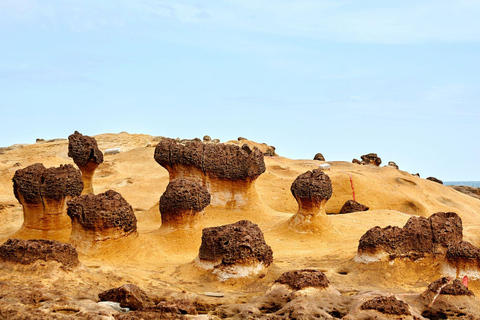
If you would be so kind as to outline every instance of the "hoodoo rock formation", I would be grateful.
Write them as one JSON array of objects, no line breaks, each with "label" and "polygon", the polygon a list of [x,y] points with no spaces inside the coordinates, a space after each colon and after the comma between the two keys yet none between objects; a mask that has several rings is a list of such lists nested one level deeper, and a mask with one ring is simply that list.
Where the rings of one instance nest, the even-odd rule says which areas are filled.
[{"label": "hoodoo rock formation", "polygon": [[332,184],[330,178],[322,170],[316,169],[315,170],[306,172],[298,176],[291,186],[291,191],[298,203],[298,210],[296,214],[288,220],[288,226],[296,231],[303,232],[322,232],[330,229],[330,220],[325,211],[326,202],[332,197]]},{"label": "hoodoo rock formation", "polygon": [[216,227],[212,227],[203,229],[202,239],[202,243],[199,250],[199,254],[195,261],[197,265],[205,269],[210,270],[221,280],[232,278],[244,277],[256,274],[264,270],[271,265],[273,258],[273,253],[271,247],[267,245],[264,239],[263,233],[257,225],[247,220],[242,220],[235,223]]},{"label": "hoodoo rock formation", "polygon": [[325,159],[322,153],[317,153],[314,157],[313,161],[314,160],[325,161]]},{"label": "hoodoo rock formation", "polygon": [[24,221],[22,227],[13,237],[32,239],[31,238],[55,239],[67,241],[71,227],[70,219],[67,215],[67,201],[74,197],[80,195],[83,188],[83,184],[80,171],[74,168],[73,165],[62,165],[58,167],[45,168],[42,163],[37,163],[16,171],[13,179],[13,186],[15,197],[23,205]]},{"label": "hoodoo rock formation", "polygon": [[446,254],[446,258],[443,267],[443,273],[455,277],[467,275],[470,279],[480,279],[480,249],[476,247],[470,243],[465,241],[461,241],[454,244],[449,247]]},{"label": "hoodoo rock formation", "polygon": [[329,287],[329,282],[325,274],[319,270],[307,269],[303,269],[301,270],[289,271],[282,274],[275,282],[276,283],[284,284],[288,286],[294,290],[300,290],[309,287],[317,288],[321,289]]},{"label": "hoodoo rock formation", "polygon": [[376,153],[368,153],[370,154],[363,155],[361,156],[362,162],[361,160],[361,164],[365,165],[372,164],[377,166],[381,166],[380,165],[382,162],[380,157],[378,157]]},{"label": "hoodoo rock formation", "polygon": [[68,137],[69,142],[68,151],[68,156],[72,158],[74,162],[79,168],[82,173],[82,179],[84,183],[84,187],[82,194],[94,193],[92,181],[95,169],[103,162],[103,154],[99,149],[95,138],[89,136],[83,135],[76,130],[74,133]]},{"label": "hoodoo rock formation", "polygon": [[339,214],[345,214],[355,212],[366,211],[370,208],[353,200],[347,200],[340,210]]},{"label": "hoodoo rock formation", "polygon": [[46,240],[42,239],[36,240],[26,240],[11,238],[0,246],[0,261],[6,263],[29,265],[41,260],[45,262],[55,261],[61,264],[63,269],[69,269],[78,266],[80,263],[78,259],[78,253],[73,245],[59,242],[54,240]]},{"label": "hoodoo rock formation", "polygon": [[203,211],[210,203],[211,197],[207,189],[201,184],[195,181],[181,178],[178,178],[170,181],[164,193],[160,199],[159,205],[162,221],[162,229],[193,229],[198,228],[203,216]]},{"label": "hoodoo rock formation", "polygon": [[367,262],[385,260],[391,260],[397,258],[408,258],[414,260],[428,256],[444,255],[448,247],[461,241],[463,237],[463,231],[461,219],[456,213],[450,212],[438,212],[427,218],[414,216],[409,219],[403,228],[389,226],[384,228],[375,227],[367,231],[360,239],[356,259],[357,262]]},{"label": "hoodoo rock formation", "polygon": [[132,208],[124,198],[119,193],[112,190],[109,190],[104,193],[96,195],[91,194],[83,195],[75,198],[68,202],[68,215],[71,219],[72,229],[70,240],[81,252],[101,244],[106,241],[112,240],[116,240],[137,234],[137,221]]},{"label": "hoodoo rock formation", "polygon": [[241,146],[220,143],[216,144],[192,140],[182,143],[172,139],[164,139],[157,144],[154,159],[169,172],[170,181],[181,178],[197,181],[207,188],[212,197],[211,206],[232,209],[246,207],[250,205],[259,203],[254,184],[257,177],[266,170],[262,152],[256,148],[251,148],[246,145]]},{"label": "hoodoo rock formation", "polygon": [[392,161],[390,161],[389,163],[388,161],[388,166],[391,167],[396,168],[394,169],[399,169],[398,165],[396,163]]},{"label": "hoodoo rock formation", "polygon": [[383,314],[396,315],[407,315],[405,316],[411,315],[410,309],[408,304],[402,301],[397,299],[393,296],[379,296],[367,301],[361,305],[361,309],[366,310],[375,310]]}]

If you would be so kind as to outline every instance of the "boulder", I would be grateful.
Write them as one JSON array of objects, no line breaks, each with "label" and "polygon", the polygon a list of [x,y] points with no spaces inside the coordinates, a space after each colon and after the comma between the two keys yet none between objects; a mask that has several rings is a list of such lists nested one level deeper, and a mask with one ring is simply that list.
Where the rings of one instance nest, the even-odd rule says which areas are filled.
[{"label": "boulder", "polygon": [[426,180],[428,180],[441,184],[443,184],[443,181],[438,179],[434,177],[427,177]]},{"label": "boulder", "polygon": [[394,169],[399,169],[398,165],[396,163],[392,161],[390,161],[389,163],[388,161],[388,166],[391,167],[396,168]]},{"label": "boulder", "polygon": [[118,302],[122,308],[128,308],[132,310],[140,309],[149,302],[149,298],[145,292],[135,285],[131,284],[126,284],[116,288],[110,289],[102,292],[97,295],[101,301],[109,301]]},{"label": "boulder", "polygon": [[325,161],[325,159],[322,153],[318,153],[314,156],[313,160],[324,161]]},{"label": "boulder", "polygon": [[407,316],[411,315],[410,309],[408,304],[402,301],[397,299],[393,296],[379,296],[367,301],[362,304],[361,309],[366,310],[375,310],[383,314],[404,316],[403,315]]},{"label": "boulder", "polygon": [[285,272],[274,282],[277,283],[284,284],[295,290],[300,290],[309,287],[319,288],[321,289],[329,287],[329,282],[325,274],[319,270],[307,269],[303,269],[299,270]]},{"label": "boulder", "polygon": [[362,155],[361,158],[362,159],[361,164],[364,165],[372,164],[379,167],[381,163],[382,163],[381,158],[378,157],[377,154],[373,153],[368,153],[370,154]]},{"label": "boulder", "polygon": [[340,214],[345,214],[355,212],[366,211],[370,208],[353,200],[347,200],[342,207],[339,213]]}]

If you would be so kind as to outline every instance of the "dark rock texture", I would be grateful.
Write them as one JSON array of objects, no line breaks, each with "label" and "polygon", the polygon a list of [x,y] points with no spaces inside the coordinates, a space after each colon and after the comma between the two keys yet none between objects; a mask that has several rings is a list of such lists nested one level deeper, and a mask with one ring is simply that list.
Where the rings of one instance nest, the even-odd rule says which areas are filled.
[{"label": "dark rock texture", "polygon": [[327,200],[331,198],[332,194],[332,184],[329,176],[325,174],[322,170],[316,169],[315,170],[306,172],[298,176],[291,186],[291,191],[293,195],[297,200],[300,199]]},{"label": "dark rock texture", "polygon": [[318,153],[314,156],[313,160],[325,161],[325,159],[322,153]]},{"label": "dark rock texture", "polygon": [[341,214],[345,214],[355,212],[366,211],[370,208],[353,200],[347,200],[343,206],[342,207],[339,213]]},{"label": "dark rock texture", "polygon": [[407,257],[415,260],[429,254],[444,254],[447,248],[452,245],[459,242],[463,237],[463,230],[460,217],[456,213],[450,212],[446,213],[442,212],[438,212],[427,218],[414,216],[409,219],[403,228],[389,226],[385,228],[375,227],[367,231],[360,239],[358,249],[358,253],[374,254],[383,251],[389,255],[390,259],[398,257]]},{"label": "dark rock texture", "polygon": [[210,175],[219,179],[233,180],[254,179],[265,171],[265,165],[262,152],[255,148],[251,149],[245,145],[241,147],[235,145],[222,143],[216,144],[209,143],[207,144],[197,141],[188,141],[183,144],[171,139],[165,139],[160,141],[156,148],[154,157],[156,161],[170,172],[178,165],[191,166],[202,171],[204,175]]},{"label": "dark rock texture", "polygon": [[37,163],[16,171],[13,178],[13,184],[15,197],[22,203],[23,201],[28,204],[41,204],[45,198],[47,198],[59,201],[68,196],[73,197],[80,195],[83,188],[83,184],[80,171],[69,164],[58,167],[45,168],[42,163]]},{"label": "dark rock texture", "polygon": [[443,181],[438,179],[434,177],[427,177],[426,180],[428,180],[439,183],[439,184],[443,184]]},{"label": "dark rock texture", "polygon": [[462,241],[457,243],[450,246],[447,251],[446,258],[453,261],[462,259],[473,260],[478,260],[480,257],[480,249],[476,247],[470,243],[466,241]]},{"label": "dark rock texture", "polygon": [[357,159],[353,159],[352,162],[353,164],[357,164],[361,165],[363,163],[361,161]]},{"label": "dark rock texture", "polygon": [[109,190],[104,193],[97,195],[90,194],[77,197],[69,201],[67,213],[72,220],[72,223],[78,223],[86,230],[104,230],[112,228],[121,229],[126,233],[137,231],[136,218],[132,208],[124,198],[119,193],[112,190]]},{"label": "dark rock texture", "polygon": [[177,300],[161,301],[156,304],[149,304],[137,310],[130,312],[126,314],[121,314],[115,315],[115,320],[146,320],[169,319],[186,319],[183,315],[197,315],[198,313],[194,303],[185,299],[175,299]]},{"label": "dark rock texture", "polygon": [[474,296],[474,293],[462,284],[462,283],[459,279],[455,279],[452,283],[448,283],[450,278],[443,277],[433,282],[427,287],[430,292],[437,293],[441,289],[440,294],[449,295],[457,295]]},{"label": "dark rock texture", "polygon": [[89,136],[83,135],[77,131],[73,132],[75,133],[68,137],[69,142],[68,151],[68,156],[71,157],[78,166],[86,166],[89,162],[93,162],[97,164],[103,163],[103,153],[99,149],[95,138]]},{"label": "dark rock texture", "polygon": [[470,196],[476,198],[476,199],[480,199],[480,188],[473,187],[469,186],[456,186],[454,185],[449,187],[455,189],[455,190]]},{"label": "dark rock texture", "polygon": [[398,166],[395,162],[391,161],[389,163],[388,161],[388,166],[391,167],[398,169],[400,168]]},{"label": "dark rock texture", "polygon": [[56,261],[62,264],[64,268],[70,268],[78,266],[80,263],[78,259],[78,253],[73,245],[52,240],[43,240],[45,239],[33,240],[9,239],[0,246],[0,260],[8,262],[17,263],[25,265],[31,264],[39,260],[47,261]]},{"label": "dark rock texture", "polygon": [[202,243],[199,250],[199,260],[216,263],[220,265],[250,265],[254,263],[262,263],[267,267],[273,262],[273,253],[271,247],[266,244],[263,234],[258,225],[246,220],[242,220],[235,223],[216,227],[207,228],[203,229],[202,239]]},{"label": "dark rock texture", "polygon": [[324,288],[328,287],[329,283],[328,279],[324,273],[318,270],[308,269],[304,269],[300,270],[285,272],[274,282],[288,285],[290,287],[295,290],[299,290],[307,287]]},{"label": "dark rock texture", "polygon": [[393,296],[388,297],[384,296],[379,296],[367,301],[361,305],[361,309],[366,310],[376,310],[384,314],[395,315],[411,315],[408,304],[400,300],[398,300]]},{"label": "dark rock texture", "polygon": [[361,160],[361,164],[365,165],[372,164],[378,166],[382,163],[381,158],[378,157],[377,154],[373,153],[368,153],[370,154],[363,155],[361,156],[362,162]]},{"label": "dark rock texture", "polygon": [[124,308],[129,308],[133,310],[140,309],[149,302],[149,298],[146,293],[139,288],[135,285],[131,284],[125,284],[125,285],[102,292],[97,295],[101,301],[111,301],[120,303],[120,306]]}]

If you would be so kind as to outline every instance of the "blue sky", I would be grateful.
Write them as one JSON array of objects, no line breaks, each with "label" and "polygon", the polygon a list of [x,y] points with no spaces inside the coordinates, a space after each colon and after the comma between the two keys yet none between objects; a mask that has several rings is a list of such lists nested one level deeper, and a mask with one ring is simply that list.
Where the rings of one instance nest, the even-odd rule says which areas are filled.
[{"label": "blue sky", "polygon": [[225,141],[241,136],[275,146],[281,156],[310,159],[319,151],[329,160],[351,160],[369,152],[377,152],[384,162],[395,161],[403,170],[446,180],[480,180],[480,149],[477,138],[480,125],[480,0],[437,1],[325,1],[321,0],[273,1],[177,1],[129,0],[103,1],[0,0],[0,141],[0,146],[34,142],[36,138],[66,137],[75,130],[89,135],[123,131],[186,138],[201,137],[206,134]]}]

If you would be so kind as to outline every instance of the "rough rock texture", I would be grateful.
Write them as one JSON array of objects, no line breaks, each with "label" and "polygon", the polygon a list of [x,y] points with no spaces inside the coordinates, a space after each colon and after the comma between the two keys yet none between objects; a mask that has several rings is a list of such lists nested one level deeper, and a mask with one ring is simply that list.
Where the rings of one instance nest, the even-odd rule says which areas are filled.
[{"label": "rough rock texture", "polygon": [[196,308],[194,304],[190,301],[183,299],[179,299],[171,301],[160,301],[157,305],[149,304],[139,309],[125,314],[120,314],[115,316],[115,319],[120,320],[146,320],[169,319],[185,319],[184,315],[197,315],[198,313]]},{"label": "rough rock texture", "polygon": [[444,254],[447,248],[452,245],[459,242],[463,237],[463,230],[460,217],[456,213],[450,212],[446,213],[440,212],[434,214],[427,219],[423,217],[411,217],[407,222],[403,228],[389,226],[385,228],[375,227],[367,231],[361,238],[359,242],[357,259],[368,256],[368,259],[378,260],[382,258],[376,255],[384,255],[391,259],[399,257],[409,258],[414,260],[429,255]]},{"label": "rough rock texture", "polygon": [[23,206],[24,220],[22,227],[14,237],[27,238],[61,239],[67,242],[71,223],[69,218],[66,213],[66,202],[73,197],[80,195],[83,188],[83,184],[80,171],[76,169],[71,165],[62,165],[59,167],[46,168],[40,163],[36,163],[23,169],[17,170],[13,178],[13,187],[15,196]]},{"label": "rough rock texture", "polygon": [[339,213],[341,214],[345,214],[355,212],[366,211],[370,208],[353,200],[347,200],[343,206],[342,207]]},{"label": "rough rock texture", "polygon": [[85,186],[82,193],[84,194],[93,193],[93,186],[92,182],[94,171],[103,161],[103,153],[99,149],[95,138],[83,135],[76,130],[74,133],[68,137],[69,142],[68,151],[68,156],[71,157],[82,172],[82,178]]},{"label": "rough rock texture", "polygon": [[328,287],[329,283],[328,279],[324,273],[318,270],[308,269],[303,269],[301,270],[289,271],[282,274],[275,282],[288,285],[290,287],[295,290],[300,290],[307,287],[324,288]]},{"label": "rough rock texture", "polygon": [[242,220],[235,223],[216,227],[212,227],[203,229],[202,238],[202,243],[199,250],[198,260],[202,263],[213,264],[213,268],[219,268],[233,266],[237,265],[242,266],[251,266],[262,265],[267,268],[273,262],[273,253],[271,247],[266,244],[263,234],[258,225],[246,220]]},{"label": "rough rock texture", "polygon": [[141,309],[145,305],[148,303],[149,299],[146,293],[139,288],[135,285],[131,284],[126,284],[116,288],[115,288],[99,293],[98,296],[101,301],[109,301],[118,302],[122,308],[129,308],[133,310]]},{"label": "rough rock texture", "polygon": [[109,190],[104,193],[98,195],[88,194],[77,197],[68,202],[68,209],[67,213],[70,217],[72,221],[72,232],[70,240],[77,245],[85,241],[89,242],[110,239],[115,239],[136,233],[137,227],[137,221],[132,208],[124,198],[117,191]]},{"label": "rough rock texture", "polygon": [[314,156],[313,160],[325,161],[325,159],[322,153],[318,153]]},{"label": "rough rock texture", "polygon": [[466,275],[473,279],[478,279],[480,271],[480,249],[476,247],[470,243],[465,241],[461,241],[448,247],[444,264],[444,273],[453,277],[457,277],[459,275]]},{"label": "rough rock texture", "polygon": [[443,181],[438,179],[434,177],[427,177],[426,180],[428,180],[439,183],[439,184],[443,184]]},{"label": "rough rock texture", "polygon": [[47,261],[56,261],[62,264],[63,268],[70,268],[78,266],[80,263],[78,259],[78,253],[73,245],[59,242],[54,240],[43,240],[45,239],[33,240],[9,239],[0,246],[0,260],[4,261],[26,265],[31,264],[39,260]]},{"label": "rough rock texture", "polygon": [[203,142],[206,143],[211,142],[212,140],[212,138],[210,136],[206,135],[203,137]]},{"label": "rough rock texture", "polygon": [[440,294],[447,295],[456,295],[474,296],[474,293],[462,284],[462,283],[458,278],[449,283],[450,278],[443,277],[431,283],[428,287],[428,291],[433,293],[437,293],[440,289]]},{"label": "rough rock texture", "polygon": [[389,163],[388,161],[388,166],[391,167],[398,169],[400,168],[398,166],[395,162],[391,161]]},{"label": "rough rock texture", "polygon": [[380,166],[381,162],[382,164],[381,158],[378,157],[377,154],[373,153],[368,153],[370,154],[362,155],[361,158],[362,159],[361,164],[365,165],[372,164],[373,164],[377,166]]},{"label": "rough rock texture", "polygon": [[179,178],[170,181],[165,191],[161,197],[159,204],[162,220],[162,228],[168,227],[179,228],[193,228],[202,216],[202,212],[210,203],[211,197],[206,187],[199,183],[188,179]]},{"label": "rough rock texture", "polygon": [[326,202],[332,197],[332,184],[330,178],[321,169],[316,169],[312,171],[308,171],[298,176],[291,186],[291,191],[298,203],[299,208],[297,212],[288,222],[289,227],[297,231],[304,232],[320,232],[324,231],[330,227],[329,219],[326,215],[325,208]]},{"label": "rough rock texture", "polygon": [[357,164],[361,165],[363,163],[361,161],[357,159],[353,159],[352,162],[353,164]]},{"label": "rough rock texture", "polygon": [[172,139],[164,139],[156,146],[154,159],[169,172],[170,180],[178,178],[185,178],[198,181],[207,188],[212,197],[212,206],[232,209],[245,207],[258,202],[258,195],[254,189],[254,180],[266,170],[262,152],[257,148],[251,148],[246,145],[240,146],[232,144],[214,143],[205,143],[198,141],[189,141],[182,143]]},{"label": "rough rock texture", "polygon": [[384,314],[397,315],[411,315],[408,304],[400,300],[398,300],[393,296],[388,297],[384,296],[380,296],[367,301],[360,307],[364,310],[376,310]]},{"label": "rough rock texture", "polygon": [[480,199],[480,188],[473,187],[469,186],[449,186],[452,188],[460,192],[475,198],[478,199]]}]

